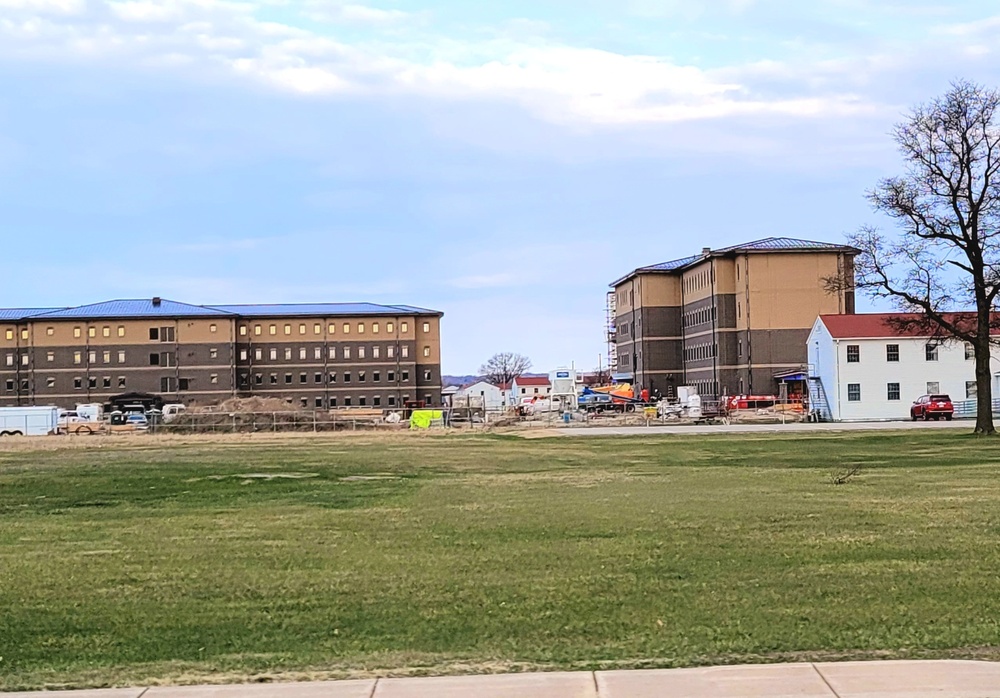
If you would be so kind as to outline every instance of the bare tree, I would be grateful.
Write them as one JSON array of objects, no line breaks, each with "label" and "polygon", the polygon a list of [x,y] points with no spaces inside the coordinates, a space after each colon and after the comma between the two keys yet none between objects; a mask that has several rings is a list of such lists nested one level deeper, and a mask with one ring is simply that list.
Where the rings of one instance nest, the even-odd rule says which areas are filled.
[{"label": "bare tree", "polygon": [[531,368],[531,362],[526,356],[510,352],[497,353],[480,367],[480,374],[488,381],[496,385],[502,385],[510,383],[513,379],[523,374]]},{"label": "bare tree", "polygon": [[994,434],[990,367],[991,331],[999,325],[993,312],[1000,286],[1000,92],[970,82],[958,81],[943,96],[915,108],[905,121],[897,125],[893,134],[903,158],[905,173],[882,181],[867,195],[875,210],[895,220],[899,234],[889,237],[874,227],[862,227],[850,240],[861,252],[856,259],[855,279],[828,280],[831,286],[849,287],[852,283],[872,297],[890,299],[899,309],[910,313],[892,322],[901,330],[915,332],[948,341],[965,341],[974,348],[977,391],[977,434]]}]

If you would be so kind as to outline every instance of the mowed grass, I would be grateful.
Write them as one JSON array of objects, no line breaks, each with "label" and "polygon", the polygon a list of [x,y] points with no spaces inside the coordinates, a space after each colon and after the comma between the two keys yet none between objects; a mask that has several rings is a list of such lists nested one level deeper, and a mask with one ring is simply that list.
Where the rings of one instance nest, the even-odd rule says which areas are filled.
[{"label": "mowed grass", "polygon": [[[1000,656],[1000,441],[935,430],[907,433],[524,440],[503,436],[376,437],[203,440],[166,439],[77,440],[78,447],[51,440],[0,449],[0,689],[536,669],[674,666],[715,663],[885,656]],[[861,462],[864,470],[844,486],[831,485],[831,473]]]}]

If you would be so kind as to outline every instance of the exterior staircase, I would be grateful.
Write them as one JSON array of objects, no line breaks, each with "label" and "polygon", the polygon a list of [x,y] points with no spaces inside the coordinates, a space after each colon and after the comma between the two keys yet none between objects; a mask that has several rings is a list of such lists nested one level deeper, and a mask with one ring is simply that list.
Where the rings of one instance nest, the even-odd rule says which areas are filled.
[{"label": "exterior staircase", "polygon": [[832,414],[827,395],[821,379],[817,376],[810,376],[808,380],[809,390],[809,399],[810,411],[816,421],[823,422],[833,421]]}]

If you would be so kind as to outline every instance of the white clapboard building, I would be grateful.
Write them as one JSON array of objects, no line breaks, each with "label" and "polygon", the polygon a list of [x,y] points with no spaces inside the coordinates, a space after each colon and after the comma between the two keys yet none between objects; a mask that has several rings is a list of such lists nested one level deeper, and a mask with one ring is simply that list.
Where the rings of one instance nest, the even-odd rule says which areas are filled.
[{"label": "white clapboard building", "polygon": [[[943,341],[927,335],[925,331],[900,331],[890,320],[901,315],[890,313],[821,315],[816,320],[808,338],[811,407],[827,419],[838,421],[890,420],[909,418],[912,402],[924,394],[949,394],[954,403],[976,398],[975,365],[971,346],[959,341]],[[992,370],[994,394],[1000,395],[1000,351],[994,349]]]}]

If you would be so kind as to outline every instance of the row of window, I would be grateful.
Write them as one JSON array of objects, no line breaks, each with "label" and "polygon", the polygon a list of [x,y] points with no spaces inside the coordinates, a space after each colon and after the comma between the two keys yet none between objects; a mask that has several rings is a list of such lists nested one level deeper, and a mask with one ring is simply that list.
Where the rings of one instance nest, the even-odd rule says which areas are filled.
[{"label": "row of window", "polygon": [[712,307],[694,311],[690,311],[684,314],[682,318],[682,324],[684,328],[693,327],[714,322],[716,319],[716,308]]},{"label": "row of window", "polygon": [[700,345],[689,347],[684,350],[684,357],[685,361],[694,361],[714,358],[718,356],[718,343],[706,343]]},{"label": "row of window", "polygon": [[[338,380],[338,372],[314,372],[312,383],[319,384],[336,384]],[[355,374],[346,371],[340,374],[340,381],[346,384],[352,382],[352,377],[356,377],[358,383],[366,382],[369,374],[365,371],[359,371]],[[265,381],[265,375],[261,373],[254,373],[253,378],[254,385],[263,385]],[[268,380],[269,385],[276,385],[280,382],[278,373],[269,373]],[[300,385],[309,383],[309,372],[300,372],[298,376]],[[396,382],[397,373],[393,371],[386,371],[386,381],[392,383]],[[399,372],[399,382],[409,382],[409,371],[404,370]],[[381,371],[372,371],[370,375],[373,383],[381,382]],[[292,384],[294,380],[294,373],[284,373],[284,384]],[[248,385],[250,378],[249,374],[240,374],[240,382],[242,386]],[[433,373],[429,370],[425,370],[423,374],[425,382],[433,379]]]},{"label": "row of window", "polygon": [[[358,335],[366,333],[366,327],[370,327],[371,334],[380,334],[380,326],[379,322],[373,322],[369,325],[363,322],[358,322],[356,326]],[[270,323],[267,327],[267,334],[272,336],[279,335],[279,325]],[[253,336],[260,336],[264,334],[264,325],[256,324],[252,326]],[[292,324],[286,322],[281,329],[283,335],[292,335],[294,328]],[[308,324],[300,323],[297,328],[299,336],[308,334]],[[251,325],[240,325],[239,330],[240,336],[247,336],[251,330]],[[313,335],[322,335],[322,323],[313,323],[312,328]],[[352,325],[345,321],[341,327],[343,335],[350,334]],[[385,329],[388,334],[393,334],[395,330],[394,322],[386,322]],[[336,323],[329,323],[327,327],[327,334],[336,334]],[[407,322],[400,322],[400,333],[407,333],[409,329]],[[425,321],[422,325],[422,332],[430,332],[430,323]]]},{"label": "row of window", "polygon": [[[149,339],[152,341],[175,342],[175,327],[167,327],[149,328]],[[106,325],[100,328],[101,336],[109,339],[112,335],[112,326]],[[86,327],[86,333],[89,338],[96,338],[99,330],[96,326]],[[15,328],[6,328],[5,337],[9,342],[15,339]],[[118,338],[126,337],[126,326],[118,325],[115,331]],[[85,334],[83,327],[77,326],[73,328],[73,337],[80,338]],[[253,334],[257,336],[264,334],[264,326],[256,323],[253,327]],[[269,324],[267,328],[268,335],[278,335],[278,324]],[[282,330],[284,335],[293,335],[293,324],[284,324]],[[369,325],[372,334],[380,334],[380,323],[374,322]],[[300,335],[306,335],[308,331],[307,323],[300,323],[297,328]],[[250,325],[240,325],[239,332],[242,337],[250,333]],[[314,335],[322,335],[322,324],[314,323],[312,327]],[[342,334],[350,334],[352,325],[346,322],[342,324]],[[29,340],[29,330],[23,327],[20,331],[21,340]],[[366,324],[360,321],[357,325],[357,334],[365,334]],[[394,322],[387,322],[385,326],[386,332],[392,334],[395,330]],[[408,322],[400,322],[400,330],[403,334],[408,332]],[[328,334],[334,334],[336,330],[336,323],[328,323]],[[45,331],[47,336],[53,336],[56,328],[50,325]],[[430,323],[425,321],[421,326],[424,333],[430,332]],[[215,334],[218,330],[218,324],[209,324],[209,331]]]},{"label": "row of window", "polygon": [[714,268],[710,268],[695,274],[685,274],[683,282],[686,291],[691,291],[706,288],[714,281]]},{"label": "row of window", "polygon": [[[273,347],[266,350],[266,355],[269,361],[278,361],[280,356],[287,361],[293,360],[296,355],[300,361],[308,360],[310,352],[306,347],[300,347],[296,350],[290,347],[280,348]],[[369,348],[365,345],[357,345],[353,351],[358,359],[382,359],[382,345],[373,345]],[[352,346],[342,346],[339,357],[346,360],[352,359]],[[322,361],[324,353],[323,347],[314,347],[311,353],[313,360]],[[335,361],[338,357],[337,346],[328,346],[326,353],[328,359]],[[257,362],[265,359],[265,349],[256,347],[253,351],[253,357]],[[396,357],[396,345],[386,345],[385,350],[385,357],[391,359]],[[409,358],[409,346],[404,344],[399,347],[399,354],[401,358]],[[240,349],[239,360],[244,362],[249,360],[250,350],[246,349]],[[423,357],[428,358],[432,355],[430,346],[424,346],[422,352]]]},{"label": "row of window", "polygon": [[[900,362],[900,346],[897,344],[887,344],[885,347],[885,360],[888,362]],[[847,363],[860,363],[861,359],[860,345],[847,345],[846,349],[847,359]],[[925,346],[925,361],[938,361],[939,357],[939,348],[940,344],[934,343],[927,343]],[[964,349],[964,356],[965,360],[969,360],[974,359],[974,349],[971,344],[966,343]]]},{"label": "row of window", "polygon": [[[849,383],[847,386],[847,398],[849,402],[860,402],[862,398],[861,384],[855,383]],[[900,383],[886,383],[886,399],[889,401],[897,401],[901,400]],[[966,399],[975,399],[977,394],[977,385],[975,381],[966,381],[965,385]],[[935,394],[940,393],[940,382],[936,381],[928,381],[926,384],[926,394]]]}]

